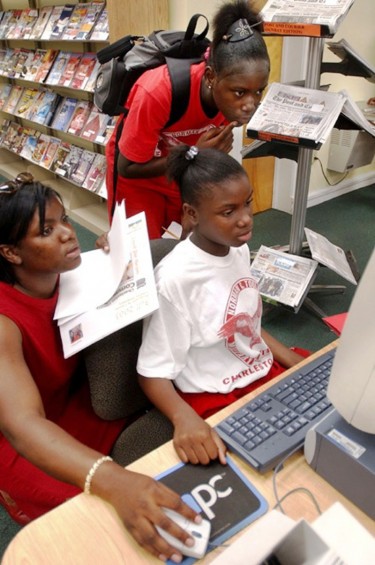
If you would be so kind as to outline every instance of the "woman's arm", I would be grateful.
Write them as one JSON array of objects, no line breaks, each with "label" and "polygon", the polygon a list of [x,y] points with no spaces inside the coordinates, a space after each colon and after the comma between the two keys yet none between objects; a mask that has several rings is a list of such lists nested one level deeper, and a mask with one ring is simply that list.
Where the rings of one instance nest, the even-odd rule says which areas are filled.
[{"label": "woman's arm", "polygon": [[222,464],[226,463],[225,455],[226,451],[225,445],[215,430],[208,425],[178,394],[171,380],[163,378],[148,378],[139,375],[139,383],[145,393],[151,401],[172,423],[174,427],[174,446],[178,455],[183,462],[189,462],[195,464],[208,464],[210,461],[218,458]]},{"label": "woman's arm", "polygon": [[[17,452],[43,471],[58,479],[83,489],[89,471],[102,454],[82,444],[50,420],[46,419],[41,397],[23,357],[21,333],[15,324],[4,316],[0,316],[0,429]],[[178,553],[158,535],[154,526],[158,525],[186,543],[188,537],[185,532],[176,526],[167,518],[162,510],[163,506],[171,508],[191,519],[196,518],[196,513],[184,503],[178,495],[149,477],[128,471],[114,462],[108,461],[100,466],[93,477],[91,485],[91,492],[100,496],[114,506],[128,529],[141,546],[153,554],[166,559]]]},{"label": "woman's arm", "polygon": [[262,337],[267,345],[270,349],[273,355],[274,359],[282,365],[287,368],[291,367],[302,361],[304,358],[300,355],[287,347],[275,338],[269,334],[266,330],[262,329],[261,332]]}]

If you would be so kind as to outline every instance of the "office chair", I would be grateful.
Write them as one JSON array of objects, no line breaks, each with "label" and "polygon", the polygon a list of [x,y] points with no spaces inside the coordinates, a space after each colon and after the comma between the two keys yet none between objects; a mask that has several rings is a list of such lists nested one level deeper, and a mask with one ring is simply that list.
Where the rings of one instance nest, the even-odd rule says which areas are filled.
[{"label": "office chair", "polygon": [[[113,420],[119,418],[129,418],[129,424],[120,435],[113,448],[111,455],[119,464],[125,466],[171,439],[173,435],[173,427],[169,420],[154,407],[144,394],[138,383],[136,369],[138,351],[141,343],[142,327],[142,321],[140,320],[123,328],[93,344],[84,350],[84,357],[90,388],[92,405],[96,414],[105,420]],[[150,241],[152,258],[154,267],[173,247],[178,241],[172,239],[159,239]]]}]

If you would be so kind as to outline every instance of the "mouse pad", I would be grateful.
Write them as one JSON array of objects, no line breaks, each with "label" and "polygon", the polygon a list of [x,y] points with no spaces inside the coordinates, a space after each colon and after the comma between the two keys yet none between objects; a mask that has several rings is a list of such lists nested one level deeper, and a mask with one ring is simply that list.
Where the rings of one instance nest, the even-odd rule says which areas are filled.
[{"label": "mouse pad", "polygon": [[[211,522],[211,532],[208,550],[209,551],[222,544],[240,530],[265,513],[268,508],[267,501],[243,474],[231,458],[227,456],[227,465],[222,465],[217,461],[213,461],[207,466],[180,463],[155,478],[181,495],[184,501]],[[187,557],[181,562],[186,565],[194,562],[195,558]]]}]

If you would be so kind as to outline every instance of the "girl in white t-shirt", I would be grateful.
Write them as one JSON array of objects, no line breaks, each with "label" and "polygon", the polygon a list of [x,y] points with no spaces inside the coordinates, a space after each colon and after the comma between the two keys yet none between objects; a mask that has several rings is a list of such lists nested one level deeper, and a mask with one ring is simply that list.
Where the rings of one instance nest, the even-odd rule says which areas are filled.
[{"label": "girl in white t-shirt", "polygon": [[255,281],[250,274],[250,252],[247,244],[251,238],[253,229],[252,198],[253,191],[245,170],[235,159],[215,149],[201,149],[182,145],[173,149],[168,158],[168,174],[180,188],[184,214],[189,216],[192,231],[189,237],[179,243],[156,267],[155,274],[160,308],[144,321],[143,341],[139,354],[137,367],[141,386],[152,402],[170,419],[174,426],[174,446],[182,461],[205,464],[218,457],[224,464],[226,447],[216,432],[203,420],[210,415],[302,360],[302,356],[286,347],[261,328],[262,301]]}]

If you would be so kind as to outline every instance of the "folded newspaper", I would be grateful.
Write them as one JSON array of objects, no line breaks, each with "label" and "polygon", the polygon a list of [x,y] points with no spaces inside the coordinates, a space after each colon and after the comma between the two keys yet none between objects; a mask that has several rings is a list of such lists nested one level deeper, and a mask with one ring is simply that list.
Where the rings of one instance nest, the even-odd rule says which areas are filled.
[{"label": "folded newspaper", "polygon": [[260,15],[263,21],[264,33],[268,34],[281,35],[309,36],[316,37],[332,37],[336,32],[339,26],[353,4],[354,0],[321,0],[317,1],[307,0],[269,0],[260,12]]},{"label": "folded newspaper", "polygon": [[362,111],[352,100],[346,91],[331,92],[284,84],[276,83],[271,84],[265,97],[247,125],[247,137],[267,141],[290,143],[318,150],[326,140],[341,115],[353,125],[353,129],[359,129],[367,131],[370,135],[375,136],[375,128],[364,116]]},{"label": "folded newspaper", "polygon": [[316,275],[318,264],[316,260],[290,254],[277,249],[261,246],[256,255],[251,265],[251,271],[252,275],[258,284],[260,294],[267,301],[281,304],[292,309],[297,312],[301,306],[307,294]]},{"label": "folded newspaper", "polygon": [[115,331],[145,317],[158,308],[158,302],[149,241],[145,216],[143,212],[126,220],[123,203],[116,207],[112,226],[108,236],[110,245],[110,253],[106,254],[100,249],[83,253],[81,265],[75,270],[61,274],[59,297],[54,316],[58,321],[65,359]]}]

